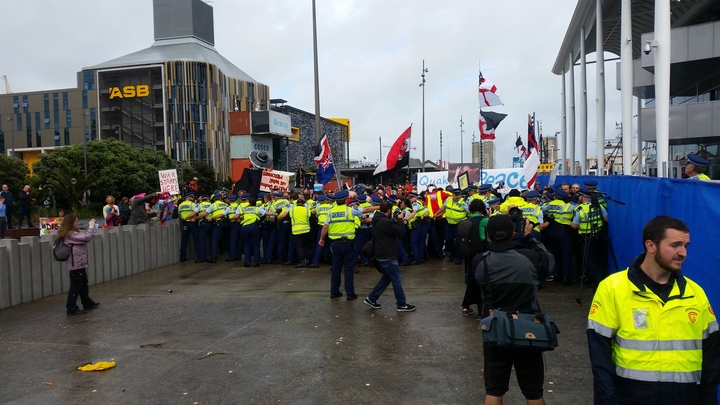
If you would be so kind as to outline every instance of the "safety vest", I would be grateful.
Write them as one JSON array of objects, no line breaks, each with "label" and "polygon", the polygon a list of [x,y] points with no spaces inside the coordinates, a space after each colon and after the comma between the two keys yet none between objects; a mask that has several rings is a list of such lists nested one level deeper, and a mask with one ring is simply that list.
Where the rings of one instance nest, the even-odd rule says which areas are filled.
[{"label": "safety vest", "polygon": [[603,219],[601,210],[599,208],[591,209],[590,203],[585,203],[576,208],[575,212],[578,213],[580,220],[578,230],[578,234],[583,235],[591,234],[592,235],[597,234],[603,226]]},{"label": "safety vest", "polygon": [[420,205],[420,209],[416,210],[415,215],[409,220],[407,225],[409,229],[412,229],[412,227],[415,221],[420,220],[422,219],[424,214],[428,212],[428,208],[421,202],[419,201],[415,201]]},{"label": "safety vest", "polygon": [[329,213],[328,232],[330,239],[335,240],[344,237],[350,239],[354,239],[355,233],[355,226],[354,217],[351,211],[352,209],[345,205],[337,205],[332,207]]},{"label": "safety vest", "polygon": [[290,206],[290,203],[285,199],[279,199],[274,201],[273,201],[272,205],[278,214],[282,212],[285,209]]},{"label": "safety vest", "polygon": [[242,216],[236,215],[237,210],[240,205],[240,203],[236,201],[234,202],[229,204],[229,208],[231,208],[231,213],[227,216],[231,222],[239,222],[241,221],[241,217]]},{"label": "safety vest", "polygon": [[427,207],[431,217],[435,215],[440,209],[443,206],[446,199],[452,196],[452,194],[444,191],[437,191],[437,192],[427,195],[425,199],[425,204]]},{"label": "safety vest", "polygon": [[306,205],[309,210],[313,210],[316,208],[317,202],[311,199],[309,199],[306,201]]},{"label": "safety vest", "polygon": [[[372,206],[372,203],[365,201],[367,202],[364,202],[359,204],[359,208],[363,209]],[[372,226],[371,224],[365,223],[361,221],[360,227],[363,228],[367,228]],[[363,219],[371,217],[371,213],[367,213],[362,216]]]},{"label": "safety vest", "polygon": [[467,217],[467,213],[463,207],[464,200],[462,198],[456,203],[453,198],[450,198],[445,201],[445,217],[449,224],[457,224],[463,220]]},{"label": "safety vest", "polygon": [[499,209],[501,212],[505,212],[509,210],[509,206],[512,205],[517,206],[515,207],[521,208],[526,202],[522,197],[516,196],[511,196],[513,197],[509,197],[500,205]]},{"label": "safety vest", "polygon": [[628,277],[641,269],[633,267],[609,276],[600,283],[593,299],[588,318],[587,328],[607,338],[612,339],[612,356],[617,376],[645,382],[700,383],[703,354],[702,348],[703,338],[718,330],[718,324],[706,295],[699,285],[678,273],[666,303],[638,281],[634,282]]},{"label": "safety vest", "polygon": [[[208,208],[213,204],[208,201],[202,201],[199,205],[199,212],[202,212],[200,213],[207,211]],[[203,222],[207,220],[203,218],[203,219],[200,220],[200,222]]]},{"label": "safety vest", "polygon": [[292,227],[292,235],[298,235],[310,232],[310,225],[309,221],[310,215],[310,211],[307,207],[300,205],[296,205],[290,208],[289,215],[291,219]]},{"label": "safety vest", "polygon": [[325,203],[326,204],[321,204],[317,205],[316,210],[316,215],[318,219],[318,223],[321,225],[324,225],[326,218],[327,214],[330,212],[333,207],[333,205]]},{"label": "safety vest", "polygon": [[186,200],[181,203],[178,207],[178,215],[180,216],[181,220],[186,221],[191,214],[194,210],[194,203],[188,200]]},{"label": "safety vest", "polygon": [[535,204],[529,203],[527,202],[517,208],[520,208],[525,219],[529,219],[531,223],[538,224],[539,222],[538,213],[539,207]]},{"label": "safety vest", "polygon": [[248,205],[242,208],[243,215],[242,224],[244,226],[253,224],[257,222],[260,218],[259,211],[259,207]]},{"label": "safety vest", "polygon": [[547,204],[547,211],[548,215],[553,215],[555,221],[560,224],[564,225],[568,225],[572,222],[572,218],[573,212],[571,209],[571,203],[565,203],[564,201],[556,199],[552,201]]},{"label": "safety vest", "polygon": [[224,211],[228,206],[228,204],[222,201],[215,201],[212,205],[212,211],[210,215],[213,220],[217,220],[221,218],[224,213]]},{"label": "safety vest", "polygon": [[709,181],[712,179],[706,175],[707,174],[702,173],[698,175],[697,175],[696,179],[703,181]]}]

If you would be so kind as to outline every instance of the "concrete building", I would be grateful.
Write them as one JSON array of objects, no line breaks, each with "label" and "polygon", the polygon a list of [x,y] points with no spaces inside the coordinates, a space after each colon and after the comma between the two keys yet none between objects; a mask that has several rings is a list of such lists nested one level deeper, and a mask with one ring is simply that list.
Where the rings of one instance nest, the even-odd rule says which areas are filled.
[{"label": "concrete building", "polygon": [[[484,169],[495,169],[495,145],[493,141],[487,140],[482,142],[482,161]],[[472,163],[481,163],[481,142],[472,142]]]},{"label": "concrete building", "polygon": [[[562,75],[562,112],[565,119],[562,125],[560,158],[565,161],[580,161],[581,172],[586,172],[588,133],[597,133],[596,145],[605,145],[605,52],[620,56],[621,62],[614,65],[618,72],[617,88],[622,91],[622,156],[633,156],[633,151],[653,150],[637,160],[646,163],[645,171],[650,175],[681,178],[687,153],[696,153],[711,161],[710,177],[720,178],[720,75],[720,0],[681,1],[641,0],[579,0],[552,70],[556,75]],[[588,105],[586,96],[587,92],[586,56],[593,53],[599,66],[595,77],[597,128],[590,131],[587,127]],[[624,159],[622,174],[632,174],[632,159]],[[633,145],[635,130],[640,134]],[[634,120],[633,107],[637,113],[637,124]],[[579,80],[574,76],[577,69]]]}]

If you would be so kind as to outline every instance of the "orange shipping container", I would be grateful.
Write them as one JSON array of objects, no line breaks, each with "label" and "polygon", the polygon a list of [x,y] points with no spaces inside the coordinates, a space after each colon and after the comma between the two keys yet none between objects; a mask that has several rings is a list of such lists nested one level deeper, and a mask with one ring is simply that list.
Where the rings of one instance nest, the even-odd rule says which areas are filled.
[{"label": "orange shipping container", "polygon": [[252,133],[251,128],[251,111],[235,111],[229,113],[229,125],[230,135],[248,135]]},{"label": "orange shipping container", "polygon": [[251,168],[251,163],[248,157],[241,159],[231,159],[231,174],[233,182],[238,181],[242,175],[245,169]]}]

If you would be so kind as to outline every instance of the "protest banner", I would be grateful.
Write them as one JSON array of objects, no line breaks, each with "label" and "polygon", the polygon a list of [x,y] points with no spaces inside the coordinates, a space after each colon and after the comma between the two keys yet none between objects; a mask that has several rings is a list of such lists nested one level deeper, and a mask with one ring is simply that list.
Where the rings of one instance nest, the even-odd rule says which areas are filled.
[{"label": "protest banner", "polygon": [[417,178],[417,186],[418,192],[426,191],[428,186],[432,184],[438,187],[445,187],[448,183],[448,171],[442,171],[440,172],[424,172],[418,173]]},{"label": "protest banner", "polygon": [[260,186],[260,190],[266,192],[271,191],[275,189],[282,191],[289,191],[291,177],[294,177],[295,173],[276,170],[270,171],[265,170],[263,173]]},{"label": "protest banner", "polygon": [[176,169],[170,169],[168,170],[162,170],[158,172],[159,176],[160,184],[160,188],[161,192],[167,192],[172,195],[180,194],[180,190],[177,173]]},{"label": "protest banner", "polygon": [[39,217],[40,227],[40,235],[55,235],[59,229],[63,219],[62,217]]}]

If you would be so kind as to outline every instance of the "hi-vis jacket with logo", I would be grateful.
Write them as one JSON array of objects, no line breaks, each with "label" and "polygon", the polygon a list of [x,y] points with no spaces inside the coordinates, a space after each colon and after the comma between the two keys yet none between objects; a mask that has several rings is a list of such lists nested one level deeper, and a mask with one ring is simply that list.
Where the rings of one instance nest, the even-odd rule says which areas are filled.
[{"label": "hi-vis jacket with logo", "polygon": [[[700,286],[680,273],[676,273],[671,292],[665,303],[643,283],[639,277],[640,267],[644,254],[635,259],[628,269],[610,276],[600,283],[593,299],[588,318],[587,331],[588,342],[594,378],[595,404],[641,403],[656,404],[717,403],[717,387],[720,376],[720,341],[717,321],[706,294]],[[705,402],[701,397],[709,400],[714,397],[714,402]]]}]

